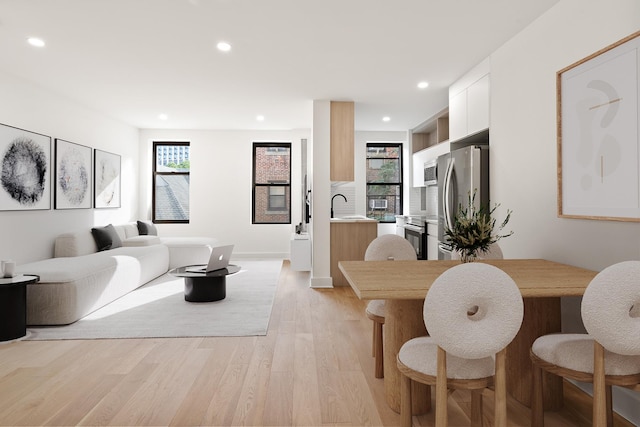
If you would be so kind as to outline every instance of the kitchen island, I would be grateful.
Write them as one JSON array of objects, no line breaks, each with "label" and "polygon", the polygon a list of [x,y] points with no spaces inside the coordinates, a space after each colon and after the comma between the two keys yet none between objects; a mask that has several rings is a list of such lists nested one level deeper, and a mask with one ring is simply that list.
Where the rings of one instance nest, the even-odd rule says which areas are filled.
[{"label": "kitchen island", "polygon": [[354,215],[340,218],[332,218],[330,224],[330,272],[333,282],[333,286],[350,286],[338,266],[338,261],[357,260],[364,261],[364,255],[368,246],[377,236],[377,229],[378,221],[361,216]]}]

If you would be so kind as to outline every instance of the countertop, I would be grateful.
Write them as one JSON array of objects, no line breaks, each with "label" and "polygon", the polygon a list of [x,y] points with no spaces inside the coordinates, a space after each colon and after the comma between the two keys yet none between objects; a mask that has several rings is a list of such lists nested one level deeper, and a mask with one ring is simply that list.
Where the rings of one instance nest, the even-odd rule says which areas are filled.
[{"label": "countertop", "polygon": [[378,222],[377,220],[365,217],[366,216],[358,215],[348,215],[350,216],[337,217],[329,219],[331,223],[346,223],[367,222]]},{"label": "countertop", "polygon": [[396,215],[396,218],[399,219],[404,220],[405,222],[411,217],[419,217],[424,219],[426,223],[438,224],[438,216],[436,215],[427,215],[427,216],[416,214],[414,215]]}]

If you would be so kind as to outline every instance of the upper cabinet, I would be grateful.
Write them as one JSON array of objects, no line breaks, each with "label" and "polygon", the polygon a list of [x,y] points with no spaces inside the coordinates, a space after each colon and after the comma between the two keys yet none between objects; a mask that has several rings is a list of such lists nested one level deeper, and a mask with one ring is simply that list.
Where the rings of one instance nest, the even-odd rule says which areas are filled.
[{"label": "upper cabinet", "polygon": [[424,163],[428,161],[437,159],[437,156],[449,151],[449,109],[445,108],[415,128],[411,130],[412,166],[412,187],[418,187],[425,186],[424,179]]},{"label": "upper cabinet", "polygon": [[330,101],[330,181],[354,181],[354,102],[346,102]]},{"label": "upper cabinet", "polygon": [[453,141],[489,128],[490,94],[490,64],[488,58],[471,70],[449,87],[449,139]]},{"label": "upper cabinet", "polygon": [[412,154],[422,150],[443,142],[449,140],[449,109],[447,108],[441,111],[421,124],[411,131],[412,147]]}]

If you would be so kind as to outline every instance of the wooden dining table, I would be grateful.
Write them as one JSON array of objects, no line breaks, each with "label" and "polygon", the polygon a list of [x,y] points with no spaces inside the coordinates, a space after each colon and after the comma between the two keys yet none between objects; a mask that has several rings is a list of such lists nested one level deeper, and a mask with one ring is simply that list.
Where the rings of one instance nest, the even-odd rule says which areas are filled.
[{"label": "wooden dining table", "polygon": [[[400,408],[400,375],[396,363],[397,354],[401,346],[410,339],[427,334],[423,318],[423,303],[430,286],[438,276],[451,267],[460,264],[459,260],[398,261],[339,261],[339,268],[358,297],[363,300],[386,299],[386,312],[384,328],[384,381],[386,400],[390,407],[398,413]],[[519,402],[530,407],[531,401],[532,367],[529,352],[534,339],[542,335],[561,331],[561,316],[560,297],[581,296],[597,272],[582,268],[542,259],[501,259],[476,261],[493,265],[503,270],[515,281],[521,292],[524,303],[524,318],[519,332],[507,349],[507,386],[509,394]],[[557,409],[562,406],[562,379],[545,373],[545,408],[550,410]],[[413,414],[420,414],[430,411],[430,388],[421,384],[414,384],[413,403]]]}]

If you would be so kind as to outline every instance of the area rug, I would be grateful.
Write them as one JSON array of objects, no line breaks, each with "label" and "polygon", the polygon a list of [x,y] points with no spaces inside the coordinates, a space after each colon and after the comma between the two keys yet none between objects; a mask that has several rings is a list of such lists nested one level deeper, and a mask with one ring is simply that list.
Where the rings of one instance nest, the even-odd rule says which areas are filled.
[{"label": "area rug", "polygon": [[213,302],[191,303],[184,300],[184,282],[182,278],[177,278],[166,274],[139,288],[72,324],[63,326],[29,327],[26,340],[53,340],[76,339],[194,337],[266,335],[277,284],[282,265],[282,260],[270,259],[266,260],[242,259],[231,262],[241,266],[241,271],[226,278],[226,299]]}]

